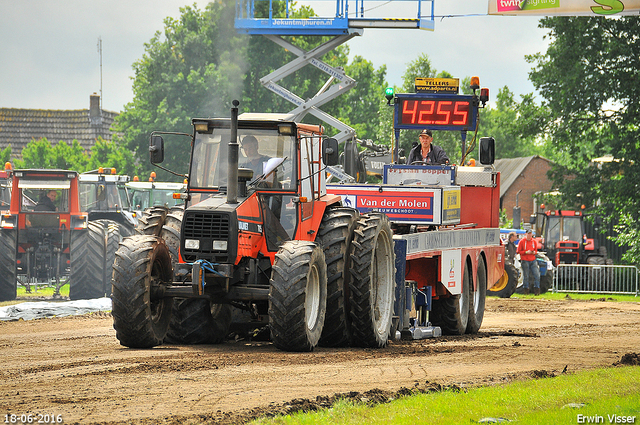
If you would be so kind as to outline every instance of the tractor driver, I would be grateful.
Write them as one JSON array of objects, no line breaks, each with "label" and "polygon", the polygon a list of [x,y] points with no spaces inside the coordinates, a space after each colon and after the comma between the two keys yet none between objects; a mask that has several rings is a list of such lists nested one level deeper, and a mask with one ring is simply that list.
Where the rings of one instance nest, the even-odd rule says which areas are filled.
[{"label": "tractor driver", "polygon": [[428,165],[440,165],[449,163],[449,159],[443,148],[432,144],[433,138],[431,130],[427,129],[424,129],[419,136],[420,143],[411,150],[408,159],[407,164],[410,165],[414,162],[424,163]]},{"label": "tractor driver", "polygon": [[263,166],[270,158],[269,156],[261,155],[258,151],[258,141],[254,135],[249,135],[244,137],[241,143],[241,147],[245,154],[246,158],[239,166],[252,169],[254,173],[253,175],[253,179],[263,174]]},{"label": "tractor driver", "polygon": [[49,191],[41,195],[38,203],[34,209],[34,211],[57,211],[57,207],[54,203],[57,198],[57,194],[56,190],[49,190]]}]

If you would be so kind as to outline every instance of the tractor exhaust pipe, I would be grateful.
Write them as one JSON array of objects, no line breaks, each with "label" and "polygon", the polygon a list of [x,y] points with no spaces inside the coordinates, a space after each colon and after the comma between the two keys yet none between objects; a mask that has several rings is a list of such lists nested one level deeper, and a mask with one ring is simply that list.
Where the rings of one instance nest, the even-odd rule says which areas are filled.
[{"label": "tractor exhaust pipe", "polygon": [[239,145],[237,140],[238,118],[238,110],[239,100],[233,100],[233,106],[231,109],[231,118],[230,139],[228,153],[228,169],[227,192],[227,203],[232,204],[237,203],[239,182],[238,180]]}]

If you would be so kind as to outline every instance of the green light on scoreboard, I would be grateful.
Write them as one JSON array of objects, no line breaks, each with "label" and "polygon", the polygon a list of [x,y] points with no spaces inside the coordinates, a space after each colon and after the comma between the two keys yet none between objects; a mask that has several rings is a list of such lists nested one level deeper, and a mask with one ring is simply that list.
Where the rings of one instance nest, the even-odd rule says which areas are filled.
[{"label": "green light on scoreboard", "polygon": [[395,95],[395,91],[393,87],[387,87],[385,91],[385,95],[388,104],[392,104],[390,102],[392,101]]}]

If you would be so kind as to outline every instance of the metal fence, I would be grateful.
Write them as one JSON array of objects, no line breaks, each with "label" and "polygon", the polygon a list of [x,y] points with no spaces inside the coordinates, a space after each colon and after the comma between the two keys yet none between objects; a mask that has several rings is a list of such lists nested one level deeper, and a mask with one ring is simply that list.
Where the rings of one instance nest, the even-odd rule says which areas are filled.
[{"label": "metal fence", "polygon": [[612,265],[589,265],[567,264],[561,264],[554,270],[553,292],[599,293],[620,294],[630,294],[639,296],[640,292],[638,284],[640,271],[634,266]]}]

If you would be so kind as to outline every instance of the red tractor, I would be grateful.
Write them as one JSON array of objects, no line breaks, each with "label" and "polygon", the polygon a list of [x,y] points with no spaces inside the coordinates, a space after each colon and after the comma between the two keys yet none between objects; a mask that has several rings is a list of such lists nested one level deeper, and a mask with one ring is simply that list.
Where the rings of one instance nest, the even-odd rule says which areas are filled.
[{"label": "red tractor", "polygon": [[584,216],[582,211],[564,210],[549,210],[542,212],[538,212],[531,222],[535,225],[536,234],[541,236],[535,239],[541,244],[548,257],[556,267],[559,264],[589,264],[598,265],[613,264],[613,261],[607,258],[606,248],[596,246],[596,240],[587,237],[585,231]]},{"label": "red tractor", "polygon": [[57,292],[64,283],[70,283],[70,299],[77,299],[103,296],[105,284],[105,235],[102,226],[87,222],[87,214],[80,210],[78,191],[78,172],[63,170],[24,169],[11,172],[11,197],[9,208],[3,208],[0,227],[0,301],[16,299],[18,282],[24,286],[39,285],[54,285]]}]

